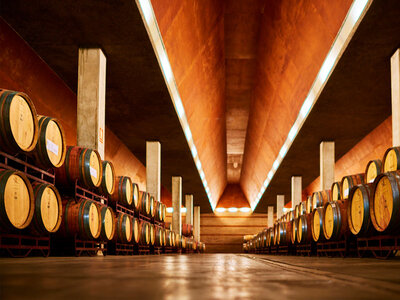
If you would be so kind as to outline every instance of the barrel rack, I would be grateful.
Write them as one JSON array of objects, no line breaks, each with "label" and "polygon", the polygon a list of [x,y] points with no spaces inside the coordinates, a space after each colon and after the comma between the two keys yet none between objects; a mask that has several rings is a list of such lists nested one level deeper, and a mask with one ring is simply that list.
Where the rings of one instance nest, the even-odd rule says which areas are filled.
[{"label": "barrel rack", "polygon": [[[109,254],[116,255],[133,255],[135,252],[135,245],[132,243],[122,243],[114,241],[109,242]],[[116,214],[117,213],[124,213],[132,217],[136,216],[135,215],[134,211],[123,206],[118,203],[114,203],[116,204],[111,208],[115,209]]]},{"label": "barrel rack", "polygon": [[335,256],[346,257],[350,256],[356,252],[356,245],[354,240],[349,238],[348,238],[338,241],[334,241],[318,242],[317,245],[317,256]]},{"label": "barrel rack", "polygon": [[357,238],[357,253],[359,257],[363,257],[372,254],[375,258],[382,259],[386,259],[390,257],[395,255],[398,250],[400,250],[400,236],[380,235],[382,236],[378,236],[368,237],[361,237]]},{"label": "barrel rack", "polygon": [[312,256],[316,254],[316,244],[313,242],[309,242],[311,243],[303,244],[296,244],[296,252],[295,254],[299,256]]},{"label": "barrel rack", "polygon": [[[13,257],[25,257],[33,253],[41,255],[45,257],[49,256],[50,252],[50,235],[42,236],[37,236],[22,232],[18,232],[10,233],[0,232],[0,251],[5,253]],[[13,170],[17,170],[25,174],[30,181],[35,181],[52,184],[54,185],[55,181],[55,174],[53,170],[44,170],[33,165],[33,163],[29,157],[24,154],[18,154],[14,156],[1,151],[0,152],[0,168]]]}]

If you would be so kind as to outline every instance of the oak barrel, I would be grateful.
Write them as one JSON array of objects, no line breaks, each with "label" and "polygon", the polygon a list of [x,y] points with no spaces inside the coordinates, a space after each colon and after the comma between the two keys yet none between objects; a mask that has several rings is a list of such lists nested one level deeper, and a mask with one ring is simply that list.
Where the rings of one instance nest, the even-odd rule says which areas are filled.
[{"label": "oak barrel", "polygon": [[389,172],[378,175],[374,183],[375,187],[373,193],[372,201],[370,201],[370,215],[373,226],[379,232],[396,233],[400,228],[400,198],[399,196],[400,192],[399,188],[400,184],[400,171],[395,171],[393,172]]},{"label": "oak barrel", "polygon": [[111,202],[118,203],[123,206],[130,207],[132,206],[133,198],[132,183],[130,177],[124,176],[120,176],[117,178],[116,185],[116,189],[110,198]]},{"label": "oak barrel", "polygon": [[106,196],[110,196],[114,193],[115,187],[115,183],[116,177],[114,168],[113,164],[109,161],[102,161],[102,180],[100,185],[99,188],[100,193]]},{"label": "oak barrel", "polygon": [[166,246],[171,247],[173,247],[173,236],[171,231],[167,229],[166,232]]},{"label": "oak barrel", "polygon": [[304,214],[299,217],[297,225],[297,242],[300,244],[309,243],[312,241],[311,222],[312,215],[310,214]]},{"label": "oak barrel", "polygon": [[63,217],[61,225],[58,234],[64,236],[68,236],[72,237],[76,235],[82,239],[87,240],[91,240],[96,239],[100,236],[101,230],[101,217],[99,208],[94,201],[82,199],[77,202],[73,199],[64,199],[63,202]]},{"label": "oak barrel", "polygon": [[341,182],[334,182],[331,187],[331,201],[336,201],[342,199],[342,191],[341,193],[342,187]]},{"label": "oak barrel", "polygon": [[138,184],[134,183],[132,183],[132,194],[133,192],[132,206],[135,211],[137,211],[139,210],[140,198],[139,188]]},{"label": "oak barrel", "polygon": [[307,214],[311,213],[314,208],[312,202],[312,196],[308,196],[305,203],[306,208],[306,212]]},{"label": "oak barrel", "polygon": [[177,248],[181,248],[182,246],[182,242],[181,235],[180,235],[176,233],[175,234],[175,245]]},{"label": "oak barrel", "polygon": [[135,244],[139,244],[140,240],[140,224],[139,219],[135,217],[131,217],[132,225],[132,242]]},{"label": "oak barrel", "polygon": [[21,172],[13,170],[8,170],[0,169],[0,226],[6,230],[19,229],[23,229],[30,225],[35,211],[35,206],[33,189],[31,184],[25,175]]},{"label": "oak barrel", "polygon": [[127,214],[123,213],[119,213],[117,216],[116,221],[116,229],[114,237],[114,241],[115,240],[121,243],[129,243],[132,241],[133,233],[133,227],[132,218]]},{"label": "oak barrel", "polygon": [[336,241],[346,237],[349,231],[348,226],[347,216],[348,200],[344,199],[345,200],[341,200],[330,202],[325,204],[324,208],[323,219],[323,230],[324,236],[327,240],[332,241]]},{"label": "oak barrel", "polygon": [[382,163],[383,165],[383,172],[388,172],[395,171],[400,169],[400,147],[394,147],[387,149],[384,155]]},{"label": "oak barrel", "polygon": [[192,236],[193,234],[193,225],[186,224],[182,224],[182,235],[188,237]]},{"label": "oak barrel", "polygon": [[19,152],[29,152],[33,150],[37,143],[39,129],[36,110],[31,100],[26,94],[8,90],[0,89],[0,148],[7,152],[9,152],[13,154]]},{"label": "oak barrel", "polygon": [[326,190],[322,191],[314,192],[312,196],[312,206],[315,207],[321,207],[325,205],[326,203],[330,201],[330,190]]},{"label": "oak barrel", "polygon": [[187,238],[183,236],[180,235],[180,244],[182,249],[187,249]]},{"label": "oak barrel", "polygon": [[278,225],[278,232],[277,241],[277,245],[286,245],[287,241],[287,233],[286,228],[287,230],[287,226],[286,222],[280,222]]},{"label": "oak barrel", "polygon": [[139,226],[140,237],[139,242],[142,245],[149,245],[151,241],[150,240],[150,225],[148,222],[144,221],[140,221]]},{"label": "oak barrel", "polygon": [[155,226],[155,240],[154,245],[158,247],[162,247],[163,245],[163,232],[162,228],[157,226],[156,228]]},{"label": "oak barrel", "polygon": [[319,208],[314,208],[312,213],[311,216],[311,231],[313,240],[316,242],[324,241],[325,239],[323,232],[323,212],[324,212],[322,207],[317,207]]},{"label": "oak barrel", "polygon": [[372,201],[373,183],[368,184],[360,185],[353,187],[351,191],[349,196],[348,219],[348,225],[350,230],[353,235],[359,236],[363,236],[368,235],[373,231],[373,227],[371,222],[370,213],[370,201]]},{"label": "oak barrel", "polygon": [[379,159],[375,160],[373,160],[369,161],[366,167],[365,174],[365,183],[373,183],[375,179],[378,175],[382,173],[383,170],[382,165],[382,161]]},{"label": "oak barrel", "polygon": [[106,206],[102,205],[100,208],[101,222],[101,226],[100,239],[103,241],[109,241],[113,239],[114,237],[116,228],[115,215],[111,207]]},{"label": "oak barrel", "polygon": [[154,196],[150,196],[150,212],[149,217],[150,215],[153,219],[155,217],[156,209],[156,202]]},{"label": "oak barrel", "polygon": [[292,224],[291,225],[290,240],[291,244],[296,244],[296,239],[298,227],[298,218],[288,221]]},{"label": "oak barrel", "polygon": [[57,184],[60,188],[73,187],[77,179],[84,187],[91,188],[97,188],[101,184],[102,176],[102,165],[99,153],[95,150],[72,146],[67,146],[65,161],[62,167],[56,169],[56,180]]},{"label": "oak barrel", "polygon": [[66,152],[66,148],[65,135],[61,125],[57,119],[49,117],[43,116],[38,116],[39,131],[39,135],[38,140],[36,146],[32,152],[32,154],[36,164],[46,169],[55,167],[56,169],[64,164]]},{"label": "oak barrel", "polygon": [[353,187],[357,185],[365,183],[364,182],[364,174],[362,173],[360,174],[359,174],[344,176],[341,181],[341,199],[348,199],[350,192],[352,188]]},{"label": "oak barrel", "polygon": [[150,216],[150,197],[149,193],[145,192],[141,192],[140,201],[140,209],[141,213],[142,213],[147,216]]},{"label": "oak barrel", "polygon": [[49,184],[34,182],[33,187],[35,202],[35,210],[31,225],[31,229],[34,233],[39,235],[57,232],[61,224],[62,220],[62,200],[60,195],[57,189],[53,185]]}]

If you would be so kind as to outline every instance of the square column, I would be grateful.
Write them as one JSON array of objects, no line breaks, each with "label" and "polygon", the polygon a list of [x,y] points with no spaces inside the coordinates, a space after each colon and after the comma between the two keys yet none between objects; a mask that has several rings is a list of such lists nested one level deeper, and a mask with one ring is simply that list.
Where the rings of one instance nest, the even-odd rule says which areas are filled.
[{"label": "square column", "polygon": [[160,142],[156,141],[147,141],[146,144],[146,189],[148,193],[155,197],[156,201],[161,201],[161,146]]},{"label": "square column", "polygon": [[285,201],[284,199],[284,195],[277,195],[277,219],[278,219],[283,215],[284,201]]},{"label": "square column", "polygon": [[321,190],[330,190],[332,185],[334,181],[335,159],[335,143],[331,141],[324,141],[320,143],[320,178]]},{"label": "square column", "polygon": [[269,228],[273,227],[274,221],[274,207],[272,206],[268,206],[268,218],[267,223],[268,221],[268,226]]},{"label": "square column", "polygon": [[194,209],[194,216],[193,223],[194,221],[193,228],[193,235],[195,240],[199,242],[200,242],[200,206],[195,206]]},{"label": "square column", "polygon": [[391,58],[391,88],[392,110],[392,140],[393,146],[400,146],[400,49],[397,49]]},{"label": "square column", "polygon": [[173,209],[172,218],[172,231],[173,231],[177,234],[181,235],[182,231],[181,211],[182,201],[182,177],[178,176],[173,176],[172,179],[172,205]]},{"label": "square column", "polygon": [[300,176],[292,176],[291,179],[291,196],[292,208],[294,209],[296,205],[300,204],[302,199],[302,177]]},{"label": "square column", "polygon": [[186,213],[186,224],[193,225],[193,195],[185,195],[185,199]]},{"label": "square column", "polygon": [[106,58],[103,52],[100,48],[79,48],[78,75],[77,108],[77,145],[83,147],[94,149],[99,152],[101,159],[104,159],[105,131],[105,102],[106,80]]}]

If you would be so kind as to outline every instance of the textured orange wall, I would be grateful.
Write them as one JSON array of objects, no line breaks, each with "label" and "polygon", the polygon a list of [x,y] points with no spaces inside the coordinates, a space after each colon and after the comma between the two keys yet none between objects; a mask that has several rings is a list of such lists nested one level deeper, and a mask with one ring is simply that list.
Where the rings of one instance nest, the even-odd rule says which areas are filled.
[{"label": "textured orange wall", "polygon": [[258,53],[258,62],[257,79],[250,109],[249,121],[245,147],[245,152],[240,184],[247,198],[252,202],[258,193],[279,151],[285,140],[292,125],[325,57],[328,52],[353,0],[324,1],[320,0],[304,0],[300,1],[288,0],[280,1],[267,1],[261,26]]},{"label": "textured orange wall", "polygon": [[[364,173],[367,164],[370,160],[377,159],[382,159],[386,149],[392,146],[392,118],[389,117],[366,136],[335,163],[335,181],[339,181],[346,175],[350,175],[360,173]],[[310,195],[314,192],[320,190],[320,178],[318,177],[307,187],[303,191],[303,195]]]},{"label": "textured orange wall", "polygon": [[[68,145],[76,145],[76,108],[77,110],[76,96],[66,85],[34,51],[0,17],[0,88],[15,90],[24,92],[30,96],[35,106],[38,113],[54,117],[60,120],[66,135],[66,140]],[[105,158],[113,162],[117,175],[127,175],[131,177],[133,181],[138,183],[141,190],[145,190],[146,186],[146,176],[145,167],[113,133],[106,127]]]},{"label": "textured orange wall", "polygon": [[239,184],[228,184],[225,189],[218,203],[217,207],[229,208],[230,207],[235,207],[239,208],[244,207],[250,207],[250,206]]},{"label": "textured orange wall", "polygon": [[152,0],[152,4],[175,77],[201,163],[214,201],[217,202],[224,190],[227,181],[226,166],[225,96],[224,90],[225,84],[224,35],[223,9],[224,1],[206,0]]}]

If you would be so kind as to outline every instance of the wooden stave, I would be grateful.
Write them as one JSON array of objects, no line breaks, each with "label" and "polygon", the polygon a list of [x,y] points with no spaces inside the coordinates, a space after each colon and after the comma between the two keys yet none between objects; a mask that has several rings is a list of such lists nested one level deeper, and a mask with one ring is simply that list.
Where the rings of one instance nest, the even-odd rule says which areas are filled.
[{"label": "wooden stave", "polygon": [[297,237],[296,241],[300,244],[308,243],[312,241],[311,222],[311,214],[304,214],[299,217],[298,224],[298,228],[296,237]]},{"label": "wooden stave", "polygon": [[139,210],[140,200],[140,196],[139,187],[137,183],[132,183],[132,205],[131,205],[134,210],[137,211]]},{"label": "wooden stave", "polygon": [[299,205],[299,216],[306,214],[306,201],[302,201]]},{"label": "wooden stave", "polygon": [[[324,212],[323,207],[317,207],[319,208],[314,208],[312,213],[311,214],[311,220],[312,224],[311,229],[311,234],[314,241],[314,242],[318,242],[325,241],[325,238],[323,232],[323,219],[324,221],[323,212]],[[316,234],[314,231],[314,216],[317,211],[319,215],[319,232],[318,239],[316,239]]]},{"label": "wooden stave", "polygon": [[149,217],[150,215],[153,219],[155,216],[155,214],[156,210],[155,212],[156,207],[155,207],[156,205],[154,196],[150,196],[150,212]]},{"label": "wooden stave", "polygon": [[[66,198],[68,199],[63,199],[63,216],[61,226],[56,234],[63,237],[72,237],[76,236],[82,239],[87,240],[94,240],[98,238],[100,234],[101,230],[101,218],[98,207],[94,201],[85,199],[80,199],[76,202],[75,199],[70,199]],[[94,204],[99,214],[98,221],[98,232],[93,236],[90,230],[90,225],[86,222],[89,218],[87,215],[90,208],[91,204]]]},{"label": "wooden stave", "polygon": [[126,176],[118,176],[116,179],[116,188],[114,192],[111,196],[110,198],[110,202],[119,204],[126,207],[131,208],[133,199],[133,193],[132,189],[130,189],[130,193],[128,193],[127,188],[128,186],[132,186],[132,183],[130,177]]},{"label": "wooden stave", "polygon": [[286,222],[280,222],[279,225],[279,233],[277,239],[277,245],[281,246],[282,245],[286,245],[287,240],[286,235],[287,237],[286,227],[287,229]]},{"label": "wooden stave", "polygon": [[[28,228],[31,233],[35,235],[46,235],[52,233],[56,233],[59,229],[61,225],[63,216],[62,199],[58,191],[54,185],[50,184],[43,183],[37,182],[32,183],[33,190],[35,202],[35,210],[32,222]],[[55,194],[58,201],[57,201],[59,205],[57,223],[51,231],[48,231],[44,224],[43,220],[41,216],[41,197],[43,193],[46,188],[52,189]]]},{"label": "wooden stave", "polygon": [[141,192],[140,198],[140,202],[139,207],[140,212],[146,216],[150,216],[150,195],[146,192]]},{"label": "wooden stave", "polygon": [[[31,223],[33,219],[35,210],[34,194],[32,185],[24,173],[14,170],[0,169],[0,191],[2,191],[0,194],[0,227],[7,231],[21,230],[27,228]],[[4,193],[7,181],[12,175],[16,175],[22,178],[22,179],[26,185],[28,192],[29,197],[30,207],[27,218],[22,226],[16,227],[12,224],[7,215],[4,198]]]},{"label": "wooden stave", "polygon": [[[135,217],[131,217],[132,225],[132,238],[131,242],[136,245],[139,244],[140,240],[140,224],[139,219]],[[135,234],[135,226],[137,229],[137,234]]]},{"label": "wooden stave", "polygon": [[[372,200],[369,204],[370,208],[370,216],[372,224],[375,230],[379,233],[397,233],[400,229],[400,217],[397,216],[400,214],[400,170],[395,171],[383,173],[377,176],[374,182],[374,186],[372,196]],[[375,195],[378,184],[381,179],[386,176],[391,184],[392,195],[393,199],[393,207],[390,222],[386,228],[381,228],[377,223],[375,215]],[[393,191],[393,186],[395,188]]]},{"label": "wooden stave", "polygon": [[292,243],[291,238],[293,227],[293,223],[291,222],[285,222],[286,226],[286,239],[285,244],[287,244],[288,245]]},{"label": "wooden stave", "polygon": [[[115,190],[115,182],[116,178],[114,166],[113,166],[112,162],[105,160],[103,160],[102,163],[102,179],[100,185],[98,189],[101,195],[108,196],[114,195],[113,194]],[[112,181],[113,182],[111,191],[110,192],[107,188],[106,181],[106,166],[109,165],[112,171],[113,176]]]},{"label": "wooden stave", "polygon": [[[348,222],[347,217],[348,199],[343,199],[345,200],[340,200],[332,202],[327,203],[324,207],[323,232],[326,240],[331,241],[337,241],[341,239],[346,237],[349,233]],[[334,217],[334,222],[333,231],[331,237],[326,236],[325,221],[325,212],[328,205],[332,206]]]},{"label": "wooden stave", "polygon": [[144,246],[150,245],[150,230],[149,223],[145,221],[141,220],[139,224],[139,229],[140,235],[139,244],[142,245],[146,245]]},{"label": "wooden stave", "polygon": [[311,213],[314,208],[312,205],[312,196],[308,196],[306,200],[306,213]]},{"label": "wooden stave", "polygon": [[[56,173],[56,183],[61,189],[65,189],[67,187],[74,187],[76,180],[84,187],[89,188],[98,188],[101,183],[102,178],[102,166],[100,156],[97,151],[92,149],[73,146],[67,146],[67,148],[64,165],[55,169]],[[98,159],[99,163],[99,175],[100,177],[97,183],[93,183],[90,176],[90,158],[92,151]]]},{"label": "wooden stave", "polygon": [[367,163],[365,171],[365,183],[373,183],[376,177],[372,180],[373,181],[368,182],[368,171],[370,166],[372,165],[376,168],[377,172],[377,174],[376,176],[380,175],[383,171],[383,165],[381,160],[379,159],[375,159],[377,160],[372,160]]},{"label": "wooden stave", "polygon": [[193,225],[187,224],[182,224],[182,235],[188,237],[192,236],[193,234]]},{"label": "wooden stave", "polygon": [[155,228],[155,246],[160,247],[164,246],[163,245],[163,235],[162,228],[157,226]]},{"label": "wooden stave", "polygon": [[149,227],[150,239],[150,245],[153,246],[154,246],[155,242],[155,228],[154,224],[149,223]]},{"label": "wooden stave", "polygon": [[[351,233],[355,236],[361,237],[364,236],[369,236],[373,233],[376,232],[372,224],[370,216],[370,202],[373,201],[373,196],[372,198],[374,186],[372,183],[365,183],[367,184],[358,185],[352,188],[349,197],[348,201],[349,201],[347,212],[348,222],[348,226]],[[357,233],[353,225],[352,218],[351,207],[353,199],[354,193],[358,190],[356,189],[360,189],[363,196],[363,202],[364,214],[363,212],[364,219],[360,231]]]},{"label": "wooden stave", "polygon": [[173,247],[173,243],[172,238],[173,238],[172,233],[170,230],[166,229],[166,246],[171,247]]},{"label": "wooden stave", "polygon": [[[129,215],[121,212],[119,212],[115,220],[116,224],[115,228],[114,241],[126,244],[130,243],[132,240],[133,232],[132,225],[132,220]],[[127,238],[126,231],[126,221],[129,220],[129,224],[131,233],[130,238]]]},{"label": "wooden stave", "polygon": [[290,233],[290,243],[294,245],[295,244],[296,244],[297,227],[297,219],[298,218],[294,219],[288,222],[290,222],[291,223],[292,229]]},{"label": "wooden stave", "polygon": [[[341,186],[341,199],[348,199],[350,192],[352,188],[353,187],[360,184],[364,184],[364,173],[358,173],[360,174],[348,175],[343,177],[340,184]],[[343,184],[346,179],[348,183],[348,191],[344,189],[344,184]]]},{"label": "wooden stave", "polygon": [[[110,241],[114,239],[114,237],[116,230],[116,219],[115,214],[111,207],[103,205],[99,205],[101,220],[101,230],[100,234],[99,239],[103,241]],[[105,217],[107,210],[110,211],[110,212],[112,216],[112,232],[109,238],[107,235],[105,229]]]},{"label": "wooden stave", "polygon": [[[35,148],[39,137],[39,128],[36,109],[33,103],[27,94],[20,92],[2,89],[0,89],[0,144],[2,149],[9,153],[14,154],[21,152],[29,153]],[[14,137],[12,133],[11,126],[9,120],[9,116],[10,112],[11,102],[14,96],[19,96],[23,98],[27,103],[32,113],[33,125],[34,130],[32,142],[31,142],[30,146],[25,149],[21,149]]]}]

